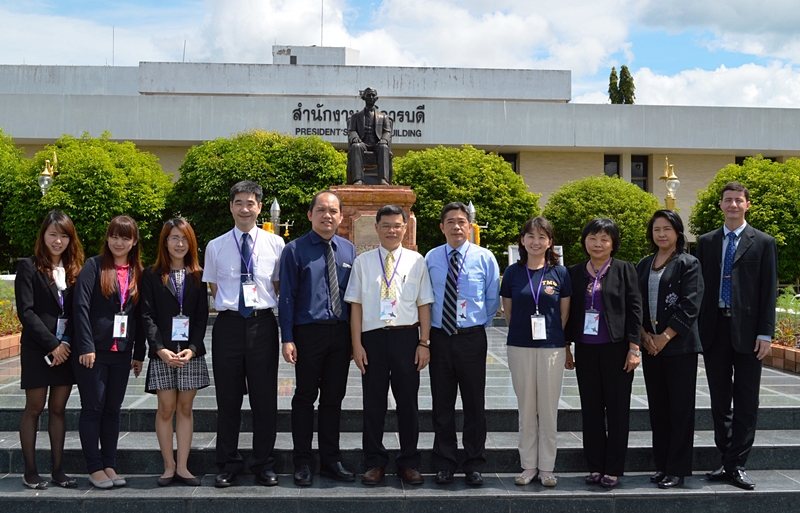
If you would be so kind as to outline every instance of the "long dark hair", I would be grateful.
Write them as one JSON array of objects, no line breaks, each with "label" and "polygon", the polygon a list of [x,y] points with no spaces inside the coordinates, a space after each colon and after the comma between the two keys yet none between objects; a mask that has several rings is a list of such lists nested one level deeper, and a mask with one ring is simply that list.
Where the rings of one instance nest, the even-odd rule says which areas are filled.
[{"label": "long dark hair", "polygon": [[128,216],[116,216],[109,224],[102,250],[103,262],[101,272],[101,293],[108,299],[118,286],[117,273],[115,267],[114,257],[108,245],[108,238],[115,236],[132,239],[134,244],[127,256],[130,275],[128,289],[129,296],[134,303],[138,303],[138,283],[143,270],[140,258],[139,245],[139,233],[138,226],[135,220]]},{"label": "long dark hair", "polygon": [[527,221],[520,231],[519,238],[519,259],[517,264],[523,266],[527,266],[528,255],[523,243],[524,236],[528,233],[532,233],[534,230],[538,230],[546,234],[550,240],[550,244],[545,253],[545,260],[548,266],[554,267],[559,264],[559,257],[552,248],[555,240],[554,233],[551,223],[543,217],[539,216]]},{"label": "long dark hair", "polygon": [[67,235],[69,239],[67,246],[61,255],[61,259],[65,270],[67,286],[72,286],[75,282],[84,260],[84,252],[71,218],[59,210],[51,210],[46,216],[41,225],[34,249],[34,254],[38,270],[52,278],[53,265],[50,253],[44,241],[44,235],[51,226]]},{"label": "long dark hair", "polygon": [[661,218],[666,219],[671,225],[678,235],[678,238],[676,246],[676,252],[680,253],[684,251],[687,245],[687,239],[684,233],[684,226],[681,217],[675,212],[671,210],[663,209],[655,212],[651,218],[647,230],[647,234],[646,236],[650,246],[651,251],[657,252],[659,248],[654,242],[653,233],[653,229],[656,219]]},{"label": "long dark hair", "polygon": [[153,273],[161,273],[161,279],[164,286],[169,279],[169,275],[171,258],[167,248],[167,240],[173,228],[178,229],[187,240],[187,252],[183,259],[187,274],[191,275],[197,285],[201,284],[201,273],[202,269],[198,262],[197,242],[195,234],[190,224],[184,218],[174,218],[166,221],[159,236],[159,251],[157,259],[152,269]]}]

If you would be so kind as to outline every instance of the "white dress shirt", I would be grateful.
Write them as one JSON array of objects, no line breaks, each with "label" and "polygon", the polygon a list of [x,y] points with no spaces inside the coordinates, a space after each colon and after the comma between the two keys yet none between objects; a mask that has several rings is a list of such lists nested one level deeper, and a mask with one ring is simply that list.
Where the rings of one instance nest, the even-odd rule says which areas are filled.
[{"label": "white dress shirt", "polygon": [[384,261],[389,251],[382,247],[358,255],[354,262],[344,300],[350,303],[358,303],[362,305],[362,332],[365,332],[390,326],[409,326],[419,322],[418,307],[434,302],[434,297],[425,260],[419,253],[400,247],[393,252],[396,268],[396,273],[393,284],[396,289],[398,302],[396,309],[397,317],[388,322],[380,319],[381,295],[381,283],[384,279]]},{"label": "white dress shirt", "polygon": [[[217,311],[229,310],[238,311],[241,288],[241,258],[240,254],[242,231],[236,228],[214,239],[208,243],[205,254],[203,281],[218,285],[215,300],[215,307]],[[255,307],[256,310],[276,307],[279,301],[272,282],[279,282],[279,270],[280,256],[285,244],[282,238],[256,227],[249,232],[252,255],[251,273],[257,287],[258,303]]]}]

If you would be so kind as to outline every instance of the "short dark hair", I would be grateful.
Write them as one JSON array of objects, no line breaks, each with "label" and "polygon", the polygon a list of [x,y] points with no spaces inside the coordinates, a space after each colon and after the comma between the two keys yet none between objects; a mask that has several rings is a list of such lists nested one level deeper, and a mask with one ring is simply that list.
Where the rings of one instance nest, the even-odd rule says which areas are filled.
[{"label": "short dark hair", "polygon": [[338,201],[340,213],[342,209],[342,200],[337,194],[330,190],[324,190],[315,194],[312,198],[309,205],[308,211],[311,212],[315,205],[318,198],[322,195],[329,194],[334,196]]},{"label": "short dark hair", "polygon": [[538,216],[527,221],[520,231],[518,243],[519,259],[517,265],[526,266],[528,255],[523,243],[524,236],[528,233],[532,233],[535,229],[544,232],[551,241],[551,245],[546,251],[545,256],[545,260],[548,265],[553,267],[559,264],[559,255],[555,253],[553,246],[555,241],[554,231],[550,222],[544,217]]},{"label": "short dark hair", "polygon": [[745,197],[746,201],[750,202],[750,194],[748,189],[742,184],[738,182],[733,181],[727,183],[723,188],[720,194],[720,201],[724,196],[725,192],[732,191],[743,192]]},{"label": "short dark hair", "polygon": [[678,235],[676,250],[679,253],[683,252],[687,245],[687,239],[684,233],[684,225],[682,219],[675,211],[664,209],[655,212],[651,218],[647,230],[646,236],[649,243],[651,251],[658,251],[658,246],[654,243],[653,232],[653,227],[656,219],[661,218],[666,219],[671,225]]},{"label": "short dark hair", "polygon": [[377,90],[371,87],[368,87],[362,91],[360,95],[361,100],[362,99],[365,99],[367,92],[370,91],[374,92],[376,95],[377,97]]},{"label": "short dark hair", "polygon": [[447,213],[454,210],[460,210],[466,214],[468,221],[469,219],[469,212],[467,206],[461,202],[451,202],[444,206],[441,212],[440,219],[440,223],[443,224]]},{"label": "short dark hair", "polygon": [[604,232],[610,236],[612,240],[612,249],[611,256],[614,256],[618,250],[620,245],[620,240],[619,229],[616,223],[612,220],[608,218],[596,218],[589,221],[585,226],[582,232],[581,239],[581,244],[584,251],[588,256],[589,254],[586,248],[585,241],[588,236],[596,234],[600,232]]},{"label": "short dark hair", "polygon": [[257,183],[247,180],[234,184],[230,191],[230,203],[234,201],[236,195],[240,193],[254,194],[257,203],[262,203],[263,193],[261,187]]},{"label": "short dark hair", "polygon": [[380,221],[383,216],[387,216],[402,215],[403,221],[405,224],[407,221],[407,217],[405,211],[399,207],[394,205],[386,205],[379,209],[376,215],[376,223],[380,222]]}]

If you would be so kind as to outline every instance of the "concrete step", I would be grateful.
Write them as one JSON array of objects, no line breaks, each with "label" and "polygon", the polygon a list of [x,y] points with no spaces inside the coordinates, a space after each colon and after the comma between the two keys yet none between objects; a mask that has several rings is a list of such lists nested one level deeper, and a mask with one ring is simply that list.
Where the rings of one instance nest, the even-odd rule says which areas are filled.
[{"label": "concrete step", "polygon": [[94,490],[83,475],[79,475],[79,488],[69,490],[54,488],[36,492],[23,487],[19,473],[0,477],[0,495],[5,513],[55,511],[62,513],[93,511],[147,511],[260,513],[264,512],[433,513],[520,513],[543,512],[663,513],[714,512],[746,513],[775,511],[790,512],[800,510],[800,471],[753,470],[747,473],[757,484],[755,491],[742,491],[726,483],[709,482],[700,474],[687,478],[683,489],[660,490],[650,483],[647,474],[627,475],[616,489],[610,490],[584,483],[583,473],[559,473],[556,488],[545,488],[537,483],[516,487],[513,473],[484,473],[484,486],[475,488],[466,486],[461,478],[448,486],[435,485],[430,477],[423,485],[412,486],[401,483],[397,477],[387,476],[379,486],[367,487],[358,483],[340,483],[316,476],[312,487],[302,488],[294,486],[290,476],[280,476],[279,485],[270,488],[254,485],[252,477],[240,476],[234,486],[226,489],[213,488],[214,475],[205,475],[200,487],[171,486],[163,489],[156,486],[156,475],[131,476],[126,487],[109,490]]},{"label": "concrete step", "polygon": [[[779,406],[759,408],[758,431],[771,430],[800,430],[800,407]],[[154,430],[156,409],[138,408],[136,409],[123,409],[121,413],[121,431],[149,432]],[[487,413],[487,430],[497,432],[518,432],[518,414],[516,409],[489,409]],[[217,424],[217,413],[215,409],[195,408],[194,413],[194,432],[215,432]],[[582,431],[581,413],[579,409],[560,409],[558,413],[558,431]],[[0,431],[17,431],[22,412],[22,408],[0,408]],[[362,410],[342,410],[341,427],[342,432],[360,433],[362,429]],[[649,413],[646,408],[633,408],[631,412],[630,425],[631,431],[650,431]],[[697,430],[713,430],[710,408],[697,408],[695,418],[695,425]],[[291,411],[281,408],[278,412],[277,423],[279,432],[291,432]],[[420,413],[420,432],[432,432],[431,410],[423,409]],[[79,409],[67,408],[67,430],[78,430]],[[242,411],[242,432],[252,432],[252,418],[249,408]],[[386,419],[386,432],[393,432],[397,430],[396,412],[389,410]],[[39,430],[47,430],[48,414],[46,409],[40,417]],[[457,430],[461,430],[463,425],[463,415],[461,411],[456,411]]]},{"label": "concrete step", "polygon": [[[762,430],[757,433],[754,447],[748,460],[748,470],[783,469],[800,470],[800,430]],[[154,433],[140,432],[123,432],[120,436],[118,450],[118,471],[123,474],[141,474],[160,473],[163,469],[163,462]],[[487,436],[487,472],[511,473],[520,471],[516,433],[490,432]],[[586,469],[580,432],[559,432],[556,472],[580,472]],[[630,434],[626,471],[635,472],[653,471],[651,432],[635,431]],[[216,473],[215,458],[215,433],[195,433],[189,461],[190,470],[197,473]],[[18,473],[23,471],[23,461],[17,432],[1,432],[0,437],[0,473]],[[693,468],[699,470],[713,469],[719,466],[719,454],[713,442],[713,431],[697,431],[695,435]],[[352,469],[361,469],[363,459],[361,435],[357,433],[342,433],[341,446],[345,465]],[[78,473],[86,471],[77,431],[67,432],[64,460],[65,472]],[[280,432],[276,442],[276,473],[288,473],[293,471],[291,433]],[[433,433],[421,433],[419,443],[422,456],[421,471],[431,473],[436,471],[432,464]],[[49,441],[46,432],[40,432],[37,441],[37,463],[40,469],[49,469]],[[397,433],[385,433],[384,444],[390,452],[392,460],[387,468],[388,473],[395,471],[393,456],[400,449]],[[243,455],[247,459],[252,445],[252,433],[242,433],[239,444]]]}]

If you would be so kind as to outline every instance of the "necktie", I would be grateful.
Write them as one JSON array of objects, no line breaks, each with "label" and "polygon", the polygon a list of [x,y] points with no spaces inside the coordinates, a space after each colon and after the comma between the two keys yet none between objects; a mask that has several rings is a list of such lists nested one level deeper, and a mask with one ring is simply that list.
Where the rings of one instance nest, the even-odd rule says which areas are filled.
[{"label": "necktie", "polygon": [[728,240],[723,262],[723,278],[721,292],[721,297],[727,308],[731,308],[731,281],[732,267],[736,250],[735,240],[737,235],[733,232],[729,232],[727,236]]},{"label": "necktie", "polygon": [[[381,289],[382,297],[386,299],[396,298],[396,292],[395,281],[393,280],[394,266],[394,255],[390,252],[387,256],[384,262],[384,278]],[[391,285],[387,287],[386,281],[391,280]]]},{"label": "necktie", "polygon": [[[243,232],[242,236],[241,251],[241,282],[243,283],[249,280],[253,281],[248,268],[248,263],[250,263],[251,253],[251,249],[249,243],[249,234]],[[243,284],[240,293],[238,311],[243,317],[247,318],[253,311],[253,307],[245,306],[244,297],[244,286]]]},{"label": "necktie", "polygon": [[442,329],[449,335],[455,334],[457,327],[456,315],[457,305],[457,285],[456,280],[459,270],[459,252],[456,250],[452,250],[447,275],[442,315]]},{"label": "necktie", "polygon": [[336,317],[340,316],[342,312],[341,305],[339,286],[337,269],[331,241],[329,239],[328,241],[324,241],[327,247],[326,251],[327,269],[329,292],[330,293],[331,309]]}]

